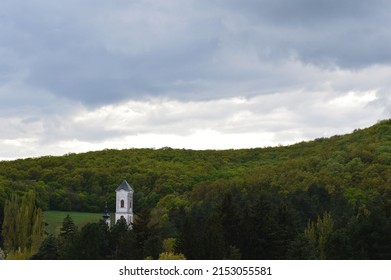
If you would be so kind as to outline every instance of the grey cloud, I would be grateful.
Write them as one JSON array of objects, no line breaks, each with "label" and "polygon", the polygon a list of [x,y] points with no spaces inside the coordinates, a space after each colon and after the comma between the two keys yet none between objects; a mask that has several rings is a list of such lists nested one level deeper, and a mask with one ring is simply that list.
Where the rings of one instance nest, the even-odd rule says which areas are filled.
[{"label": "grey cloud", "polygon": [[[184,100],[199,100],[230,97],[238,95],[249,96],[300,86],[302,79],[299,73],[280,74],[284,71],[285,62],[293,59],[327,69],[337,67],[351,69],[363,68],[376,64],[387,64],[391,61],[388,11],[390,5],[385,1],[332,1],[289,0],[267,1],[166,1],[70,1],[59,3],[32,0],[20,8],[14,1],[5,1],[1,3],[2,14],[0,18],[1,59],[0,73],[10,73],[27,87],[38,88],[54,95],[81,102],[89,107],[132,99],[142,99],[146,97],[163,96]],[[0,81],[6,82],[8,76],[3,74]]]},{"label": "grey cloud", "polygon": [[391,6],[390,1],[378,0],[369,2],[364,0],[357,1],[351,0],[345,0],[341,1],[335,0],[328,1],[324,0],[313,1],[309,0],[294,0],[261,1],[249,0],[247,1],[217,1],[221,5],[227,4],[241,12],[232,15],[241,15],[247,19],[252,28],[254,39],[262,46],[266,45],[271,51],[270,55],[274,59],[279,56],[288,56],[292,53],[296,54],[297,58],[307,63],[312,63],[324,67],[362,68],[375,64],[389,64],[391,60],[390,52],[388,50],[391,43],[388,29]]},{"label": "grey cloud", "polygon": [[[272,0],[235,0],[169,0],[165,1],[145,0],[126,1],[120,0],[72,0],[66,1],[30,0],[22,5],[17,1],[3,0],[0,4],[0,119],[6,129],[0,135],[0,140],[9,146],[8,137],[29,139],[34,137],[34,143],[56,145],[60,138],[67,142],[73,139],[94,143],[130,135],[168,132],[178,135],[191,135],[194,128],[206,128],[223,133],[250,133],[256,131],[280,133],[281,137],[293,137],[299,134],[315,137],[334,126],[350,127],[365,115],[365,110],[376,113],[379,118],[389,116],[391,83],[389,77],[391,57],[391,38],[388,28],[390,24],[391,2],[383,0],[366,1],[340,0]],[[158,100],[167,105],[154,108],[140,106],[139,110],[147,110],[147,114],[136,121],[126,115],[107,121],[74,122],[73,117],[84,111],[92,112],[107,105],[119,106],[133,100],[147,103]],[[348,92],[364,92],[378,91],[378,98],[359,112],[331,114],[320,105]],[[240,97],[247,101],[243,106],[224,101],[234,97]],[[176,101],[188,111],[175,111],[168,104]],[[109,124],[116,124],[125,121],[122,128],[112,128]]]},{"label": "grey cloud", "polygon": [[386,0],[376,0],[369,2],[365,0],[296,0],[292,1],[288,0],[276,0],[272,1],[264,0],[245,0],[240,2],[233,0],[218,0],[219,4],[223,5],[228,3],[237,9],[241,10],[247,14],[250,14],[254,20],[264,21],[266,20],[278,25],[287,24],[297,24],[302,25],[306,23],[314,23],[317,25],[327,22],[338,20],[355,19],[362,17],[372,16],[384,7],[388,5]]}]

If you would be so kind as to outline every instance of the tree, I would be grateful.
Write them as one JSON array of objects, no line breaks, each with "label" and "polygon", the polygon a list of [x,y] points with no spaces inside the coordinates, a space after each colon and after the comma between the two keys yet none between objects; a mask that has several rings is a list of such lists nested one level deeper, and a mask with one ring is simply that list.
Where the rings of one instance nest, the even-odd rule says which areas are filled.
[{"label": "tree", "polygon": [[309,221],[307,227],[304,232],[304,235],[316,249],[318,253],[316,254],[319,259],[326,259],[326,244],[331,236],[333,232],[334,222],[330,214],[330,213],[325,212],[322,218],[318,216],[316,223]]},{"label": "tree", "polygon": [[183,253],[176,253],[174,252],[175,248],[176,238],[168,238],[163,240],[163,248],[164,252],[160,253],[158,259],[161,260],[184,260],[186,259]]},{"label": "tree", "polygon": [[5,259],[5,255],[4,251],[0,248],[0,260],[4,260]]},{"label": "tree", "polygon": [[318,248],[316,248],[316,244],[315,244],[308,239],[304,234],[305,233],[301,233],[296,236],[296,237],[290,244],[290,246],[287,253],[287,259],[300,260],[310,260],[317,259],[318,257]]},{"label": "tree", "polygon": [[186,258],[190,260],[205,259],[205,253],[203,241],[204,236],[205,220],[210,210],[206,203],[201,204],[192,207],[190,211],[184,215],[182,225],[175,246],[175,252],[184,254]]},{"label": "tree", "polygon": [[35,254],[39,249],[41,244],[44,239],[45,233],[45,226],[42,209],[38,208],[36,212],[35,219],[32,229],[31,244],[31,254]]},{"label": "tree", "polygon": [[64,219],[60,231],[59,239],[58,240],[59,244],[59,248],[60,254],[59,258],[67,260],[68,259],[77,259],[79,254],[77,249],[78,237],[78,230],[76,225],[75,225],[71,216],[67,215]]},{"label": "tree", "polygon": [[199,234],[197,234],[197,229],[193,221],[190,216],[190,214],[186,214],[183,219],[184,221],[179,233],[179,235],[175,244],[175,253],[183,253],[186,257],[188,259],[192,260],[201,258],[200,250],[200,246],[201,242],[199,239]]},{"label": "tree", "polygon": [[18,239],[18,234],[17,219],[14,218],[18,216],[19,206],[18,197],[14,194],[11,196],[11,200],[7,200],[5,203],[4,214],[4,219],[2,227],[2,233],[4,240],[4,248],[8,251],[13,251],[17,250],[19,246]]},{"label": "tree", "polygon": [[221,224],[223,228],[224,237],[226,246],[227,246],[226,251],[228,252],[232,246],[237,247],[239,246],[239,242],[240,230],[239,223],[240,217],[239,208],[236,203],[234,203],[232,195],[229,193],[224,196],[220,210]]},{"label": "tree", "polygon": [[69,214],[64,218],[62,225],[62,227],[60,230],[60,237],[65,238],[65,239],[73,237],[77,232],[78,231],[77,227],[73,221],[73,220]]},{"label": "tree", "polygon": [[241,230],[240,235],[240,249],[243,259],[269,259],[273,258],[273,254],[278,240],[278,236],[276,236],[278,226],[276,215],[277,210],[273,202],[273,196],[264,194],[261,194],[253,205],[244,207],[242,218],[240,220],[240,226]]},{"label": "tree", "polygon": [[59,250],[58,241],[56,237],[52,235],[49,235],[42,243],[38,251],[31,259],[36,260],[58,260],[60,255]]},{"label": "tree", "polygon": [[208,219],[206,223],[203,239],[204,259],[212,259],[219,260],[224,259],[225,255],[225,245],[223,228],[219,216],[216,214],[212,214]]},{"label": "tree", "polygon": [[147,257],[151,257],[157,259],[162,250],[162,241],[160,237],[160,232],[159,225],[151,221],[151,215],[149,211],[144,211],[135,217],[135,222],[133,226],[133,231],[135,235],[136,241],[136,248],[138,259],[143,259]]},{"label": "tree", "polygon": [[98,223],[89,223],[82,228],[79,239],[78,245],[78,250],[79,254],[78,259],[95,260],[106,259],[109,254],[109,235],[107,223],[102,220]]},{"label": "tree", "polygon": [[3,228],[3,235],[5,242],[5,248],[9,254],[10,257],[18,259],[29,258],[37,252],[40,245],[45,236],[44,225],[42,210],[36,206],[36,199],[35,192],[30,191],[24,194],[20,206],[17,198],[14,194],[9,202],[7,199],[5,206]]},{"label": "tree", "polygon": [[136,245],[136,238],[132,229],[130,231],[125,219],[120,219],[117,223],[110,228],[110,244],[109,244],[111,251],[111,258],[119,260],[130,259],[141,259],[141,257],[138,253]]},{"label": "tree", "polygon": [[186,260],[185,256],[184,255],[179,253],[180,254],[178,254],[171,252],[164,252],[159,255],[159,260]]}]

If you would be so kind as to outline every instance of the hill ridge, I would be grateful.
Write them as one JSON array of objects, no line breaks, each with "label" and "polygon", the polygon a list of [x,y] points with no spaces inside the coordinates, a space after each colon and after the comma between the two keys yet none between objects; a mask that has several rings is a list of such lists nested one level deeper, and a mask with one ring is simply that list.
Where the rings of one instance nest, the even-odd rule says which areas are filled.
[{"label": "hill ridge", "polygon": [[[113,149],[60,156],[49,156],[0,162],[0,204],[13,192],[22,193],[33,188],[38,194],[40,207],[53,210],[100,212],[105,201],[113,202],[112,192],[124,178],[135,186],[139,208],[153,208],[166,196],[188,197],[198,190],[219,182],[250,181],[252,185],[274,187],[289,191],[308,188],[311,184],[321,184],[329,188],[342,188],[351,199],[361,196],[371,189],[367,182],[370,178],[376,181],[377,188],[383,189],[391,179],[385,173],[389,170],[391,162],[391,120],[387,119],[367,128],[355,130],[351,133],[297,143],[288,146],[229,150],[195,150],[164,148],[160,149],[131,149],[117,150]],[[354,171],[366,174],[367,179],[355,177]],[[361,187],[352,187],[358,182]],[[372,175],[367,174],[372,169]]]}]

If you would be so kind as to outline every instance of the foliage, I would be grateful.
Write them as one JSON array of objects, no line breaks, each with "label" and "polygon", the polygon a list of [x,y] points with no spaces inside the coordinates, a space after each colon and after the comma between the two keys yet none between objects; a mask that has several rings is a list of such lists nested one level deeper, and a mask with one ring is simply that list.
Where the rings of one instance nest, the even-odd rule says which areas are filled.
[{"label": "foliage", "polygon": [[[219,151],[199,151],[172,149],[146,149],[108,150],[78,154],[70,154],[60,157],[43,157],[0,162],[0,222],[2,229],[0,244],[8,252],[11,247],[16,259],[25,253],[19,246],[33,246],[35,251],[40,238],[34,239],[33,234],[41,237],[42,227],[18,222],[39,213],[21,205],[31,205],[31,198],[19,199],[31,190],[35,192],[37,206],[44,210],[48,220],[53,210],[80,212],[102,212],[106,201],[110,212],[114,212],[115,198],[114,191],[124,178],[135,188],[134,209],[136,215],[133,230],[129,231],[126,225],[118,223],[107,229],[96,220],[87,219],[82,223],[77,222],[77,214],[72,214],[72,223],[62,225],[62,235],[57,236],[58,230],[53,231],[58,244],[58,258],[73,259],[83,258],[102,259],[158,259],[162,253],[177,255],[182,254],[189,259],[391,259],[391,160],[391,120],[384,120],[369,128],[357,130],[350,134],[317,139],[289,146]],[[55,222],[59,230],[65,214]],[[66,232],[73,223],[81,226],[71,229],[72,235]],[[23,228],[23,234],[15,234],[17,228]],[[13,222],[10,216],[16,217]]]},{"label": "foliage", "polygon": [[9,202],[8,199],[5,204],[3,227],[2,233],[4,238],[4,242],[5,248],[8,252],[7,257],[11,259],[26,259],[35,254],[38,250],[40,245],[44,238],[45,233],[44,228],[44,224],[42,210],[36,207],[36,197],[34,191],[27,191],[24,195],[20,204],[18,199],[14,194]]},{"label": "foliage", "polygon": [[0,260],[4,260],[5,259],[5,255],[4,251],[0,248]]},{"label": "foliage", "polygon": [[185,256],[182,254],[176,254],[172,252],[164,252],[159,255],[159,260],[186,260]]},{"label": "foliage", "polygon": [[52,235],[50,235],[46,237],[46,238],[42,243],[38,251],[31,259],[38,260],[56,260],[59,258],[59,254],[60,254],[58,241],[56,237]]},{"label": "foliage", "polygon": [[326,259],[325,248],[326,250],[326,245],[333,231],[334,223],[330,213],[325,213],[322,218],[318,216],[316,223],[309,221],[307,227],[304,232],[304,235],[317,251],[315,254],[316,256],[317,254],[319,259]]}]

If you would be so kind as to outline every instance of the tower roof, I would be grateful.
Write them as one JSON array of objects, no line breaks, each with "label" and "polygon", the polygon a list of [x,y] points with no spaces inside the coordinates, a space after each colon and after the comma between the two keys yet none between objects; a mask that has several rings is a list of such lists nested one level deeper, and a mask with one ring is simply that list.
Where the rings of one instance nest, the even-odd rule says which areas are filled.
[{"label": "tower roof", "polygon": [[126,180],[124,180],[116,190],[117,191],[123,190],[131,192],[135,192],[134,191],[131,186],[130,186]]},{"label": "tower roof", "polygon": [[110,218],[110,214],[108,212],[107,202],[106,201],[105,207],[105,211],[102,217],[103,217],[104,220],[106,220]]}]

